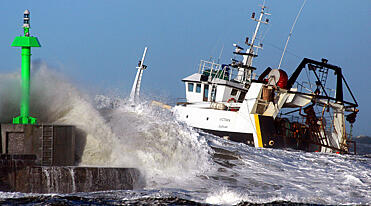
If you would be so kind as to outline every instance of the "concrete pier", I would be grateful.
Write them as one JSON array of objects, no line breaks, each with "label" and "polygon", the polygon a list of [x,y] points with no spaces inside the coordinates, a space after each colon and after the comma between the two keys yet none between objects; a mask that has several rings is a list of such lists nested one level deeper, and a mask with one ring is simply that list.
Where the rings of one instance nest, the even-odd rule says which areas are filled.
[{"label": "concrete pier", "polygon": [[132,189],[141,185],[140,173],[137,169],[131,168],[119,168],[97,167],[90,167],[48,166],[38,166],[34,165],[36,159],[36,155],[0,155],[0,191],[35,193],[63,193],[86,192],[109,190],[125,190]]},{"label": "concrete pier", "polygon": [[45,124],[39,125],[5,124],[1,124],[0,154],[36,154],[36,164],[44,166],[75,166],[75,127],[68,125],[59,125]]},{"label": "concrete pier", "polygon": [[144,186],[139,170],[132,168],[89,167],[77,167],[75,164],[75,127],[63,125],[25,125],[1,124],[0,159],[0,191],[35,193],[63,193],[86,192],[109,190],[123,190],[132,189],[137,187]]}]

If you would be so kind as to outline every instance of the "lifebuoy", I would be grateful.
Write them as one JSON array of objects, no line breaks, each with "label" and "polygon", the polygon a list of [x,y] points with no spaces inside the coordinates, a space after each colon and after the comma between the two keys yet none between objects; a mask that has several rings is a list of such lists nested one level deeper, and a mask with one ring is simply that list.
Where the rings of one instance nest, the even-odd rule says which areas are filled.
[{"label": "lifebuoy", "polygon": [[235,98],[232,98],[228,99],[227,103],[230,103],[232,100],[235,104],[237,102]]}]

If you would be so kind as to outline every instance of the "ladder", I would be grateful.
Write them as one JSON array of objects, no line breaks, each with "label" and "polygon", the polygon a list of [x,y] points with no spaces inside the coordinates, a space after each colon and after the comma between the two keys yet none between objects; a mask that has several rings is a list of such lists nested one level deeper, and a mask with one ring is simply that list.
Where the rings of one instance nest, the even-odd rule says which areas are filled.
[{"label": "ladder", "polygon": [[324,87],[325,87],[328,75],[328,68],[324,67],[320,67],[319,69],[320,77],[320,81],[323,86]]},{"label": "ladder", "polygon": [[53,163],[53,140],[54,133],[53,130],[53,125],[42,125],[42,166],[51,166]]}]

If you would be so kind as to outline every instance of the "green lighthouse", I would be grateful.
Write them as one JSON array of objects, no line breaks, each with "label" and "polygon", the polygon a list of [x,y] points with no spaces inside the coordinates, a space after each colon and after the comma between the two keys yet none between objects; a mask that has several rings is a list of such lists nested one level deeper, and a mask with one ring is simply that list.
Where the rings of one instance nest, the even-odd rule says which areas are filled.
[{"label": "green lighthouse", "polygon": [[41,47],[37,37],[32,37],[29,32],[30,26],[29,21],[30,23],[30,14],[29,10],[25,10],[24,15],[24,22],[23,26],[24,30],[24,36],[16,36],[11,46],[16,47],[21,47],[22,51],[21,56],[22,54],[21,78],[21,87],[22,93],[21,91],[22,98],[21,96],[20,111],[20,116],[13,118],[13,124],[36,124],[37,120],[36,118],[29,116],[30,89],[30,67],[31,47]]}]

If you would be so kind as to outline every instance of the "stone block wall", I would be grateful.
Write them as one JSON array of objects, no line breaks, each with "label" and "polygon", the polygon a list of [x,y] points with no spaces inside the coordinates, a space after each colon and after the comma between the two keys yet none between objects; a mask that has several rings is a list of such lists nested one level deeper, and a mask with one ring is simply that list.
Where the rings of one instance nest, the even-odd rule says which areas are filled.
[{"label": "stone block wall", "polygon": [[0,154],[35,154],[37,158],[35,164],[47,166],[75,166],[75,127],[68,125],[52,125],[48,124],[38,125],[25,125],[1,124]]}]

